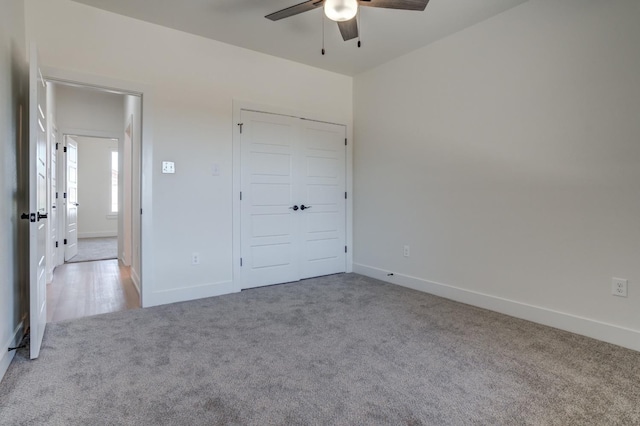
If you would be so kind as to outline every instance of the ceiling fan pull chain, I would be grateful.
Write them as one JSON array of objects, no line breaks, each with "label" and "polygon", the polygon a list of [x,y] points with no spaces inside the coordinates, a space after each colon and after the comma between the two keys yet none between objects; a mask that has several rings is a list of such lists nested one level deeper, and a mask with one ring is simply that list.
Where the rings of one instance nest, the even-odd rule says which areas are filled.
[{"label": "ceiling fan pull chain", "polygon": [[325,24],[325,15],[323,12],[321,16],[322,22],[322,49],[321,51],[322,55],[325,55],[325,28],[324,30]]},{"label": "ceiling fan pull chain", "polygon": [[358,40],[357,47],[360,48],[361,46],[361,35],[362,31],[361,20],[361,8],[358,8],[357,16],[358,32]]}]

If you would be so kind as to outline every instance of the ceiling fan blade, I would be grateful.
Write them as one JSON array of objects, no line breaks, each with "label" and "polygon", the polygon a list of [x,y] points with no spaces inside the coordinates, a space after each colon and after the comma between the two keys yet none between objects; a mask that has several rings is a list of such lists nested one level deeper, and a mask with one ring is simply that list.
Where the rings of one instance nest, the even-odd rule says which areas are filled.
[{"label": "ceiling fan blade", "polygon": [[310,0],[281,10],[265,16],[265,18],[275,21],[292,16],[311,10],[315,9],[323,5],[324,0]]},{"label": "ceiling fan blade", "polygon": [[358,29],[356,16],[348,21],[338,22],[337,23],[344,41],[350,40],[354,38],[358,37]]},{"label": "ceiling fan blade", "polygon": [[407,10],[424,11],[429,1],[430,0],[358,0],[359,5],[364,6],[370,7],[385,8]]}]

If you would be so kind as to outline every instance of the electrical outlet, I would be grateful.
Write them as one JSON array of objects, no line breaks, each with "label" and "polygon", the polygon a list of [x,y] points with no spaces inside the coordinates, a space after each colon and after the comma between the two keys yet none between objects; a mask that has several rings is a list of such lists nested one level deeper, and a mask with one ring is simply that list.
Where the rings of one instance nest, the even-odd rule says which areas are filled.
[{"label": "electrical outlet", "polygon": [[616,278],[612,278],[612,294],[616,296],[623,297],[627,297],[627,290],[628,280],[624,279]]},{"label": "electrical outlet", "polygon": [[199,253],[194,253],[196,252],[192,253],[192,265],[196,265],[200,264],[200,258]]},{"label": "electrical outlet", "polygon": [[403,256],[405,257],[409,257],[410,255],[410,249],[409,245],[405,245],[403,249]]}]

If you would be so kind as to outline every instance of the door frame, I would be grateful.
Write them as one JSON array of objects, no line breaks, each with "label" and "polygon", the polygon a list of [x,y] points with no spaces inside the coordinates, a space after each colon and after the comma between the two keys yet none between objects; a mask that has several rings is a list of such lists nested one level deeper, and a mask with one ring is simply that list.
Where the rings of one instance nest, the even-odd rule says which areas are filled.
[{"label": "door frame", "polygon": [[[93,88],[118,94],[138,96],[141,98],[141,116],[142,128],[137,131],[141,131],[140,164],[140,203],[141,209],[140,228],[140,268],[139,275],[140,287],[140,301],[141,307],[152,306],[153,289],[144,284],[154,282],[153,224],[152,194],[153,180],[152,154],[154,95],[152,87],[146,84],[128,81],[52,67],[41,67],[45,80],[62,84]],[[73,134],[87,134],[86,130],[58,128],[60,134],[69,130]],[[116,137],[120,139],[124,138],[124,133]]]},{"label": "door frame", "polygon": [[347,195],[345,217],[346,222],[345,233],[345,241],[348,248],[346,255],[346,273],[353,272],[353,134],[351,126],[340,122],[339,118],[333,117],[320,113],[308,112],[270,105],[261,104],[249,101],[234,99],[233,104],[232,139],[232,260],[233,270],[232,274],[233,285],[236,291],[241,291],[242,287],[240,278],[242,272],[240,263],[241,253],[241,204],[240,200],[241,182],[241,136],[240,132],[241,112],[245,110],[263,113],[280,115],[345,126],[347,141],[345,156],[346,184]]}]

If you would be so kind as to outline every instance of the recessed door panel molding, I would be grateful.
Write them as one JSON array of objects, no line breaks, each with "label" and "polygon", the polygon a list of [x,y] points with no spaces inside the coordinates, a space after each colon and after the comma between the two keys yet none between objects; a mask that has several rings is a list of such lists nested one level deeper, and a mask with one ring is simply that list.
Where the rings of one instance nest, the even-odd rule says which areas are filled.
[{"label": "recessed door panel molding", "polygon": [[254,238],[269,237],[276,237],[289,235],[292,233],[291,222],[289,219],[289,214],[264,214],[260,215],[252,215],[251,232]]},{"label": "recessed door panel molding", "polygon": [[241,110],[240,115],[242,126],[240,141],[240,184],[242,196],[240,203],[240,253],[241,257],[240,288],[249,288],[294,281],[310,277],[346,272],[345,244],[346,240],[346,201],[344,197],[346,185],[346,169],[345,126],[313,121],[289,116]]},{"label": "recessed door panel molding", "polygon": [[266,207],[270,206],[275,207],[289,206],[291,202],[292,196],[291,192],[292,188],[291,184],[280,182],[274,183],[264,182],[264,178],[261,182],[252,182],[247,195],[249,196],[247,200],[253,206],[257,207],[262,206]]},{"label": "recessed door panel molding", "polygon": [[252,175],[279,176],[289,176],[291,171],[291,155],[288,153],[263,152],[251,151],[251,157],[250,164],[252,171]]}]

